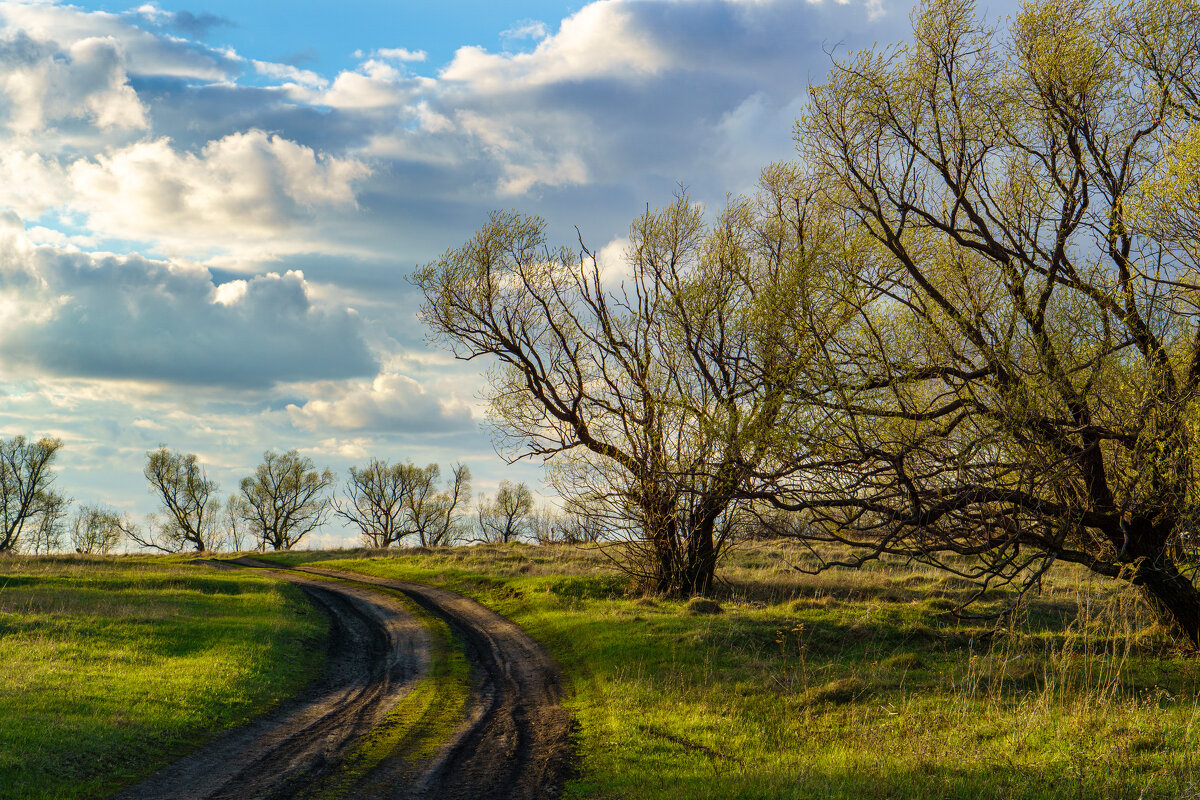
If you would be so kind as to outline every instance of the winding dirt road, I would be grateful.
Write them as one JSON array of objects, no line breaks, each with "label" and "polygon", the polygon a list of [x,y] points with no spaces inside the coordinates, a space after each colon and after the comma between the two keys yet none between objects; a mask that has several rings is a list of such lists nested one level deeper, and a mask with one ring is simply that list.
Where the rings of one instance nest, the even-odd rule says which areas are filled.
[{"label": "winding dirt road", "polygon": [[[332,770],[356,742],[369,733],[429,670],[432,643],[428,631],[395,599],[375,586],[399,591],[447,623],[463,643],[472,669],[472,690],[465,720],[434,757],[420,765],[397,765],[395,780],[380,788],[378,769],[369,784],[343,791],[346,798],[473,800],[484,798],[529,800],[557,797],[571,767],[570,718],[560,704],[563,689],[551,656],[519,627],[476,602],[448,590],[315,567],[287,569],[250,559],[237,559],[238,566],[265,569],[299,586],[331,618],[331,640],[325,675],[303,693],[262,718],[229,732],[117,796],[113,800],[244,800],[294,797]],[[210,562],[215,566],[231,568],[230,562]]]}]

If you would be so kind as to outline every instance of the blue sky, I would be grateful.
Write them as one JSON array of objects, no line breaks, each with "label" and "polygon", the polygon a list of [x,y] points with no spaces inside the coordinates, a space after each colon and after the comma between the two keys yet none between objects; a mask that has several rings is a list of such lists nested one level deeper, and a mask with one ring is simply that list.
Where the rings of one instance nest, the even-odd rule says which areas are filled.
[{"label": "blue sky", "polygon": [[[139,517],[154,509],[141,474],[146,450],[161,444],[196,453],[229,492],[269,448],[296,448],[340,472],[371,457],[469,463],[483,493],[505,478],[541,483],[538,465],[505,465],[483,429],[482,364],[460,364],[427,344],[415,314],[419,299],[405,276],[471,235],[495,207],[541,213],[566,242],[577,227],[604,259],[620,260],[629,222],[647,206],[666,204],[681,183],[710,208],[752,187],[762,165],[793,154],[792,127],[810,82],[824,78],[830,51],[906,37],[909,9],[884,0],[603,0],[591,3],[110,3],[0,2],[0,433],[62,437],[59,489],[83,502],[103,502]],[[331,527],[312,543],[336,544],[347,534]]]},{"label": "blue sky", "polygon": [[[579,9],[583,3],[523,2],[494,3],[445,0],[438,2],[389,2],[385,0],[351,0],[335,3],[304,3],[261,0],[252,3],[218,0],[198,6],[190,3],[158,2],[153,5],[166,12],[186,15],[184,25],[163,25],[174,33],[197,37],[215,47],[228,47],[260,59],[285,62],[326,71],[350,68],[356,63],[353,53],[386,48],[426,52],[425,70],[431,72],[450,61],[458,48],[465,45],[481,46],[493,51],[528,49],[530,22],[552,25]],[[102,3],[79,3],[80,8],[126,14],[142,4]],[[526,36],[513,36],[525,29]]]}]

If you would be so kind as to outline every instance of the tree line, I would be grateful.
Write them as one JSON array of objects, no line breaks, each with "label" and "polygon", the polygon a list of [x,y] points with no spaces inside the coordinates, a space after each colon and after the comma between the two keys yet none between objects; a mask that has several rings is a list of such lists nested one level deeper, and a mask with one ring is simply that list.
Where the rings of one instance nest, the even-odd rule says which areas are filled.
[{"label": "tree line", "polygon": [[1034,0],[1004,24],[988,22],[969,0],[926,0],[915,10],[910,41],[836,58],[826,84],[813,87],[795,130],[798,160],[766,167],[755,194],[733,198],[712,221],[686,194],[633,222],[623,263],[604,266],[582,240],[553,249],[543,219],[497,211],[475,236],[414,273],[426,325],[459,359],[493,358],[490,405],[509,455],[548,461],[554,482],[566,496],[587,496],[594,519],[631,542],[629,568],[661,592],[706,593],[722,549],[746,526],[769,525],[807,542],[848,544],[857,555],[830,563],[855,566],[890,554],[933,564],[975,580],[981,593],[1006,584],[1030,592],[1056,563],[1071,562],[1138,587],[1155,611],[1193,644],[1200,644],[1200,593],[1194,585],[1195,543],[1200,535],[1200,121],[1200,7],[1194,0],[1100,3],[1089,0]]},{"label": "tree line", "polygon": [[359,533],[362,545],[382,549],[405,544],[433,547],[470,542],[536,541],[540,543],[593,541],[597,532],[569,509],[563,512],[535,505],[532,490],[524,483],[501,482],[495,496],[482,496],[471,506],[471,471],[463,464],[454,464],[445,483],[437,463],[422,467],[373,459],[365,466],[352,466],[340,485],[331,469],[318,469],[311,459],[295,450],[284,452],[267,451],[252,474],[240,480],[237,491],[222,500],[219,486],[195,456],[162,446],[146,453],[144,476],[160,507],[143,525],[104,505],[79,504],[71,514],[71,501],[55,491],[53,465],[63,442],[48,437],[35,441],[17,436],[0,441],[0,551],[108,553],[125,543],[141,549],[167,553],[290,549],[333,517],[341,520]]}]

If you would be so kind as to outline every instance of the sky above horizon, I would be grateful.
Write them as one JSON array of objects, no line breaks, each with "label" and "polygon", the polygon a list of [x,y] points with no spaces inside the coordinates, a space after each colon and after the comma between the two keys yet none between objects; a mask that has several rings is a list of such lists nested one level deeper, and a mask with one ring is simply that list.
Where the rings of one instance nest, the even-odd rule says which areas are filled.
[{"label": "sky above horizon", "polygon": [[[907,37],[910,8],[885,0],[602,0],[598,2],[397,2],[349,0],[335,4],[197,0],[197,4],[0,2],[0,434],[62,437],[57,489],[82,502],[100,502],[139,517],[155,507],[141,472],[147,450],[160,444],[197,454],[227,494],[267,450],[295,448],[339,472],[373,457],[471,466],[477,492],[490,493],[502,478],[540,484],[539,464],[506,465],[493,451],[480,398],[483,364],[457,362],[425,342],[408,273],[476,232],[491,209],[512,207],[544,216],[563,242],[573,241],[576,229],[608,258],[619,257],[630,221],[646,207],[667,204],[680,184],[711,208],[752,187],[762,165],[793,156],[792,128],[810,82],[821,82],[830,65],[829,54]],[[309,541],[314,547],[353,543],[352,534],[332,526]]]}]

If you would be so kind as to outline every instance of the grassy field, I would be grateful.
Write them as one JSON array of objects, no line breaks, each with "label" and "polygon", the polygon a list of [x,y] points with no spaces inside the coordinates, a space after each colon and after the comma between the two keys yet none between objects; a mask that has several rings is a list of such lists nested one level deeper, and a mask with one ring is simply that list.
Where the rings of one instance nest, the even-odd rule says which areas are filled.
[{"label": "grassy field", "polygon": [[328,621],[290,585],[243,571],[220,571],[164,559],[72,556],[26,558],[0,557],[0,798],[95,798],[151,772],[224,728],[238,723],[300,689],[321,669]]},{"label": "grassy field", "polygon": [[1048,578],[1043,590],[1007,628],[956,619],[949,611],[968,591],[962,582],[925,568],[883,564],[861,571],[805,576],[790,568],[803,554],[781,545],[751,547],[733,555],[724,567],[720,613],[704,613],[692,603],[639,597],[597,550],[513,545],[399,553],[378,558],[352,552],[284,554],[290,564],[318,560],[328,566],[443,585],[474,596],[519,623],[552,649],[566,673],[571,691],[570,708],[578,723],[579,773],[567,796],[609,798],[1200,798],[1200,666],[1194,656],[1174,651],[1132,595],[1113,584],[1067,568]]}]

